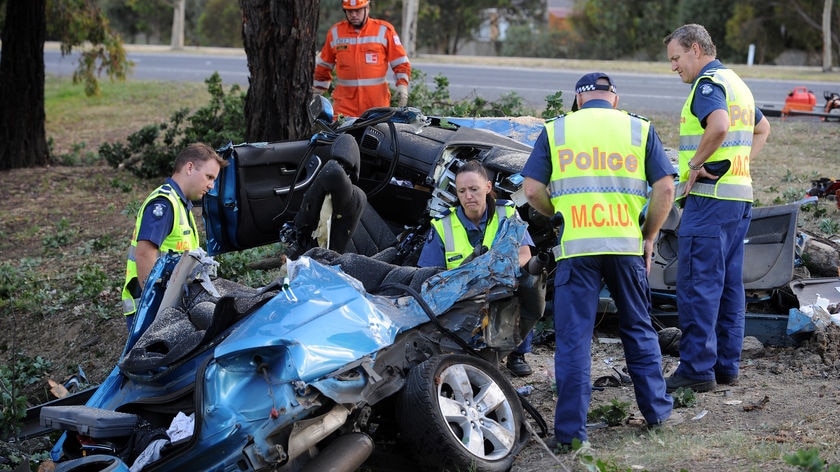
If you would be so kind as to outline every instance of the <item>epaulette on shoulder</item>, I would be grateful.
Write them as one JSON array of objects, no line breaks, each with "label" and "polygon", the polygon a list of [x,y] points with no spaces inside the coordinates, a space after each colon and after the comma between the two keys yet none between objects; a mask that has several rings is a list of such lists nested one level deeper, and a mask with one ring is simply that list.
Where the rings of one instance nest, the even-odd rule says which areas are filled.
[{"label": "epaulette on shoulder", "polygon": [[549,118],[545,119],[545,121],[546,123],[551,122],[564,117],[573,112],[570,112],[566,113],[562,113],[559,115]]},{"label": "epaulette on shoulder", "polygon": [[451,208],[448,208],[439,214],[435,219],[441,219],[453,213],[454,208],[450,207]]},{"label": "epaulette on shoulder", "polygon": [[515,202],[511,200],[503,199],[497,199],[496,201],[496,205],[499,206],[515,206]]},{"label": "epaulette on shoulder", "polygon": [[629,115],[636,118],[649,122],[651,120],[646,117],[629,111],[623,110],[621,111],[623,111]]}]

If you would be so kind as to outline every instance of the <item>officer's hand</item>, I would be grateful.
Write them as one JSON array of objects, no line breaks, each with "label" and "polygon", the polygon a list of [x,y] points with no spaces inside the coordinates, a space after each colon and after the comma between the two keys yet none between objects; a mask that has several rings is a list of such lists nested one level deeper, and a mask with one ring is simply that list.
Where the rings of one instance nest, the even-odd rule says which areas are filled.
[{"label": "officer's hand", "polygon": [[398,107],[404,107],[407,105],[408,95],[408,90],[407,85],[401,85],[396,86],[397,103]]},{"label": "officer's hand", "polygon": [[313,95],[321,96],[327,90],[322,88],[312,86],[312,91]]},{"label": "officer's hand", "polygon": [[650,272],[653,256],[654,244],[654,240],[643,240],[643,255],[645,262],[646,271],[649,276]]}]

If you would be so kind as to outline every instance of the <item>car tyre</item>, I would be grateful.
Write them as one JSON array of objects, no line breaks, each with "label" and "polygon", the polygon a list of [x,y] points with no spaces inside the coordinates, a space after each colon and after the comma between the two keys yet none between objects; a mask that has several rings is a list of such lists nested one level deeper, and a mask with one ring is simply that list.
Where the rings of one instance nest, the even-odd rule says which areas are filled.
[{"label": "car tyre", "polygon": [[527,436],[524,429],[524,413],[515,389],[496,367],[482,359],[464,355],[445,355],[430,358],[410,371],[404,388],[398,398],[397,413],[402,443],[427,470],[440,470],[446,468],[484,472],[500,472],[509,470],[515,455],[521,448]]}]

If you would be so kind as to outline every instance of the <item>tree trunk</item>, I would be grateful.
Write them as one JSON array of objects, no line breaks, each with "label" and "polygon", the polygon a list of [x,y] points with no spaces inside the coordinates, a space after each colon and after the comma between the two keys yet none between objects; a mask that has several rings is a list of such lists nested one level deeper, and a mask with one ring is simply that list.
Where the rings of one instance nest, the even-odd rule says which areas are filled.
[{"label": "tree trunk", "polygon": [[174,5],[172,29],[171,46],[172,50],[180,50],[184,48],[185,24],[185,8],[186,0],[175,0]]},{"label": "tree trunk", "polygon": [[46,0],[6,0],[5,22],[0,40],[2,44],[0,55],[0,170],[47,165],[49,159],[45,128],[44,93],[45,69],[43,52],[46,33]]},{"label": "tree trunk", "polygon": [[416,53],[417,23],[419,7],[419,0],[403,0],[403,6],[402,29],[400,36],[403,45],[408,57],[413,59]]},{"label": "tree trunk", "polygon": [[315,58],[319,0],[240,0],[243,20],[243,40],[250,76],[245,108],[246,126],[246,141],[275,141],[301,138],[309,134],[308,104],[310,100]]},{"label": "tree trunk", "polygon": [[832,69],[832,58],[831,25],[831,13],[832,5],[835,0],[824,0],[824,5],[822,18],[823,46],[823,61],[822,68],[823,72],[830,72]]}]

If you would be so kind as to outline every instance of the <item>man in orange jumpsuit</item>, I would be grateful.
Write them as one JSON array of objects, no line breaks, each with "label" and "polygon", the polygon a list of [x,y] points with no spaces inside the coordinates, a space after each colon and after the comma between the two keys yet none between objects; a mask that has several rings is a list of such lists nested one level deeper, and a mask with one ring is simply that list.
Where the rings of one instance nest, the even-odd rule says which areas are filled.
[{"label": "man in orange jumpsuit", "polygon": [[407,102],[408,88],[411,72],[410,62],[393,25],[385,21],[369,17],[370,0],[341,0],[346,19],[333,25],[327,34],[325,43],[316,60],[314,76],[313,91],[319,95],[329,89],[334,69],[336,74],[336,83],[332,96],[335,113],[350,117],[358,117],[369,108],[390,106],[391,95],[386,78],[389,66],[395,74],[398,106],[405,106]]}]

